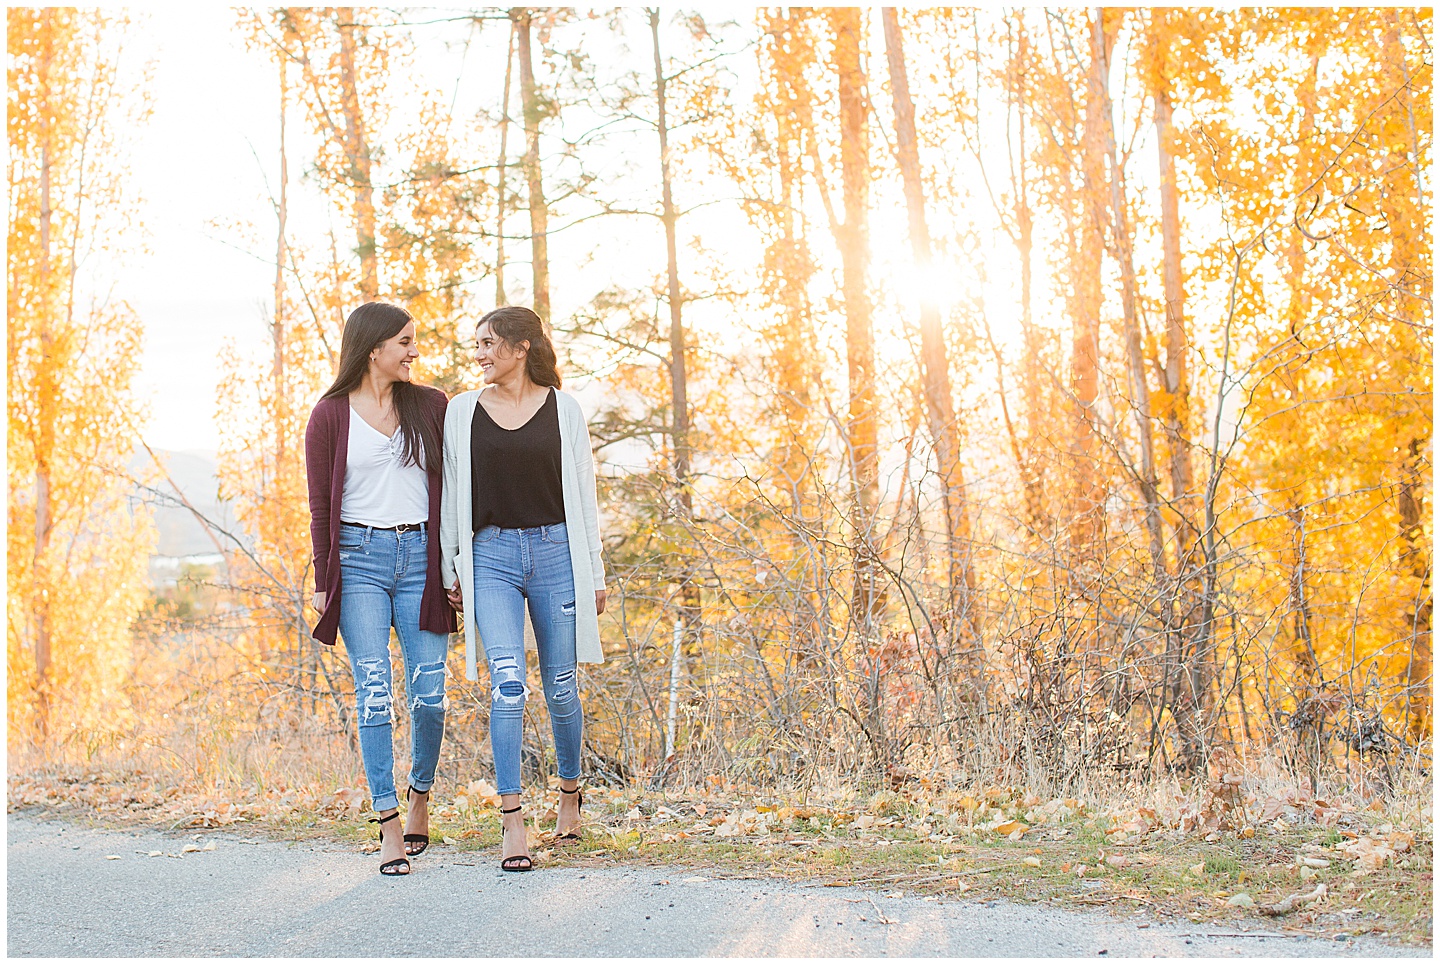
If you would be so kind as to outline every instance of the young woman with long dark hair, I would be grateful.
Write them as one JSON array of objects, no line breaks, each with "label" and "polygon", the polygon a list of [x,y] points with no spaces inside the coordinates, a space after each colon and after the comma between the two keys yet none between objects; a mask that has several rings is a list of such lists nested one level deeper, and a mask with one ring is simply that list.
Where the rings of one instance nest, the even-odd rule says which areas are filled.
[{"label": "young woman with long dark hair", "polygon": [[[322,643],[333,646],[339,630],[354,674],[359,741],[376,823],[380,824],[382,875],[409,874],[411,857],[428,847],[428,804],[443,736],[446,663],[449,636],[457,626],[441,580],[438,528],[442,487],[442,435],[447,399],[441,390],[412,383],[410,367],[418,356],[414,320],[403,307],[372,301],[355,309],[345,321],[337,376],[312,412],[306,432],[306,458],[316,585],[315,606],[321,616],[311,634]],[[399,825],[392,742],[392,686],[389,642],[392,625],[400,640],[412,726],[412,757],[407,796],[413,800],[402,835]]]},{"label": "young woman with long dark hair", "polygon": [[444,427],[444,494],[441,523],[443,577],[452,606],[465,613],[466,673],[477,680],[477,641],[484,649],[491,685],[490,734],[502,815],[501,870],[526,872],[533,867],[520,805],[522,723],[527,696],[524,615],[528,605],[554,740],[560,790],[556,827],[557,841],[579,839],[581,796],[579,785],[583,720],[577,676],[577,662],[602,663],[597,616],[606,608],[605,574],[601,558],[593,462],[586,420],[577,400],[562,391],[555,350],[535,311],[509,305],[490,312],[478,322],[475,361],[481,366],[485,387],[457,395],[449,404]]}]

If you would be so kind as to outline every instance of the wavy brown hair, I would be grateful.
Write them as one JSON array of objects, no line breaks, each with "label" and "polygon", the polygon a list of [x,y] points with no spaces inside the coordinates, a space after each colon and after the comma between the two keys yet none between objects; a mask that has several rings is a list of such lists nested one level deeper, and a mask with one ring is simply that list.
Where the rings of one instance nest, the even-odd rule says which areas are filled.
[{"label": "wavy brown hair", "polygon": [[[370,352],[397,335],[414,317],[400,306],[382,302],[367,302],[350,313],[343,328],[337,376],[320,400],[348,394],[360,385],[368,369]],[[422,467],[429,473],[440,473],[442,442],[426,398],[425,387],[417,383],[398,381],[391,386],[392,399],[402,435],[402,458],[405,463]]]},{"label": "wavy brown hair", "polygon": [[476,328],[489,323],[493,334],[513,350],[520,347],[519,343],[529,341],[529,346],[526,357],[526,372],[531,381],[538,385],[561,388],[562,378],[558,370],[556,352],[539,316],[531,309],[520,306],[503,306],[490,311],[478,321]]}]

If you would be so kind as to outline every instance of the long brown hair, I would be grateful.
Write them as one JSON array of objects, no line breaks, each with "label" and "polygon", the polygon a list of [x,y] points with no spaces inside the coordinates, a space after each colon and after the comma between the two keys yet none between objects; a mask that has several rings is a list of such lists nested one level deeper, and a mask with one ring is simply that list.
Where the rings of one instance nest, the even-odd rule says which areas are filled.
[{"label": "long brown hair", "polygon": [[477,328],[488,323],[494,334],[513,350],[524,340],[530,343],[526,358],[526,372],[531,381],[538,385],[561,389],[562,379],[558,370],[556,352],[539,316],[531,309],[520,306],[503,306],[488,312],[477,323]]},{"label": "long brown hair", "polygon": [[[370,353],[400,332],[414,317],[400,306],[382,302],[367,302],[353,310],[346,320],[342,334],[340,357],[336,378],[320,400],[348,394],[360,385],[368,370]],[[430,411],[425,389],[420,384],[398,381],[391,386],[392,402],[399,421],[399,430],[402,434],[402,459],[404,463],[420,466],[430,473],[441,472],[441,440]]]}]

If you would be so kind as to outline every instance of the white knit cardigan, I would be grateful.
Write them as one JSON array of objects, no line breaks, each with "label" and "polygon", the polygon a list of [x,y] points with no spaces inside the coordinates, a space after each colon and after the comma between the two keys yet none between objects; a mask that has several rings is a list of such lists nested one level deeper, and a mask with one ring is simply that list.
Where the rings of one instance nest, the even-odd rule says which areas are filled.
[{"label": "white knit cardigan", "polygon": [[[575,589],[577,662],[600,663],[604,662],[594,601],[596,591],[605,589],[605,573],[601,553],[593,460],[586,418],[579,404],[570,394],[555,390],[561,443],[562,494]],[[480,642],[471,616],[474,612],[471,426],[481,389],[462,393],[449,400],[444,427],[444,468],[440,526],[442,578],[447,589],[460,580],[464,610],[467,679],[476,680]]]}]

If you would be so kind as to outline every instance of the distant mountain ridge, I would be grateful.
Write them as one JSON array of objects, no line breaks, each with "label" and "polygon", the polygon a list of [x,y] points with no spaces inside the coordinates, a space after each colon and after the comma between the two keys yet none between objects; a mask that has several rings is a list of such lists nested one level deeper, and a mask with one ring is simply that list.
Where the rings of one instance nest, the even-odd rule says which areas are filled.
[{"label": "distant mountain ridge", "polygon": [[[155,556],[175,558],[219,553],[215,542],[190,510],[179,504],[175,489],[201,514],[217,525],[237,535],[237,523],[231,503],[219,497],[216,453],[212,450],[156,450],[155,455],[163,465],[164,474],[157,472],[149,454],[141,449],[131,460],[130,468],[138,477],[154,477],[150,485],[159,492],[139,491],[138,499],[151,508],[158,534]],[[232,549],[222,537],[221,546],[227,550]],[[166,480],[166,475],[175,483],[173,488]]]}]

